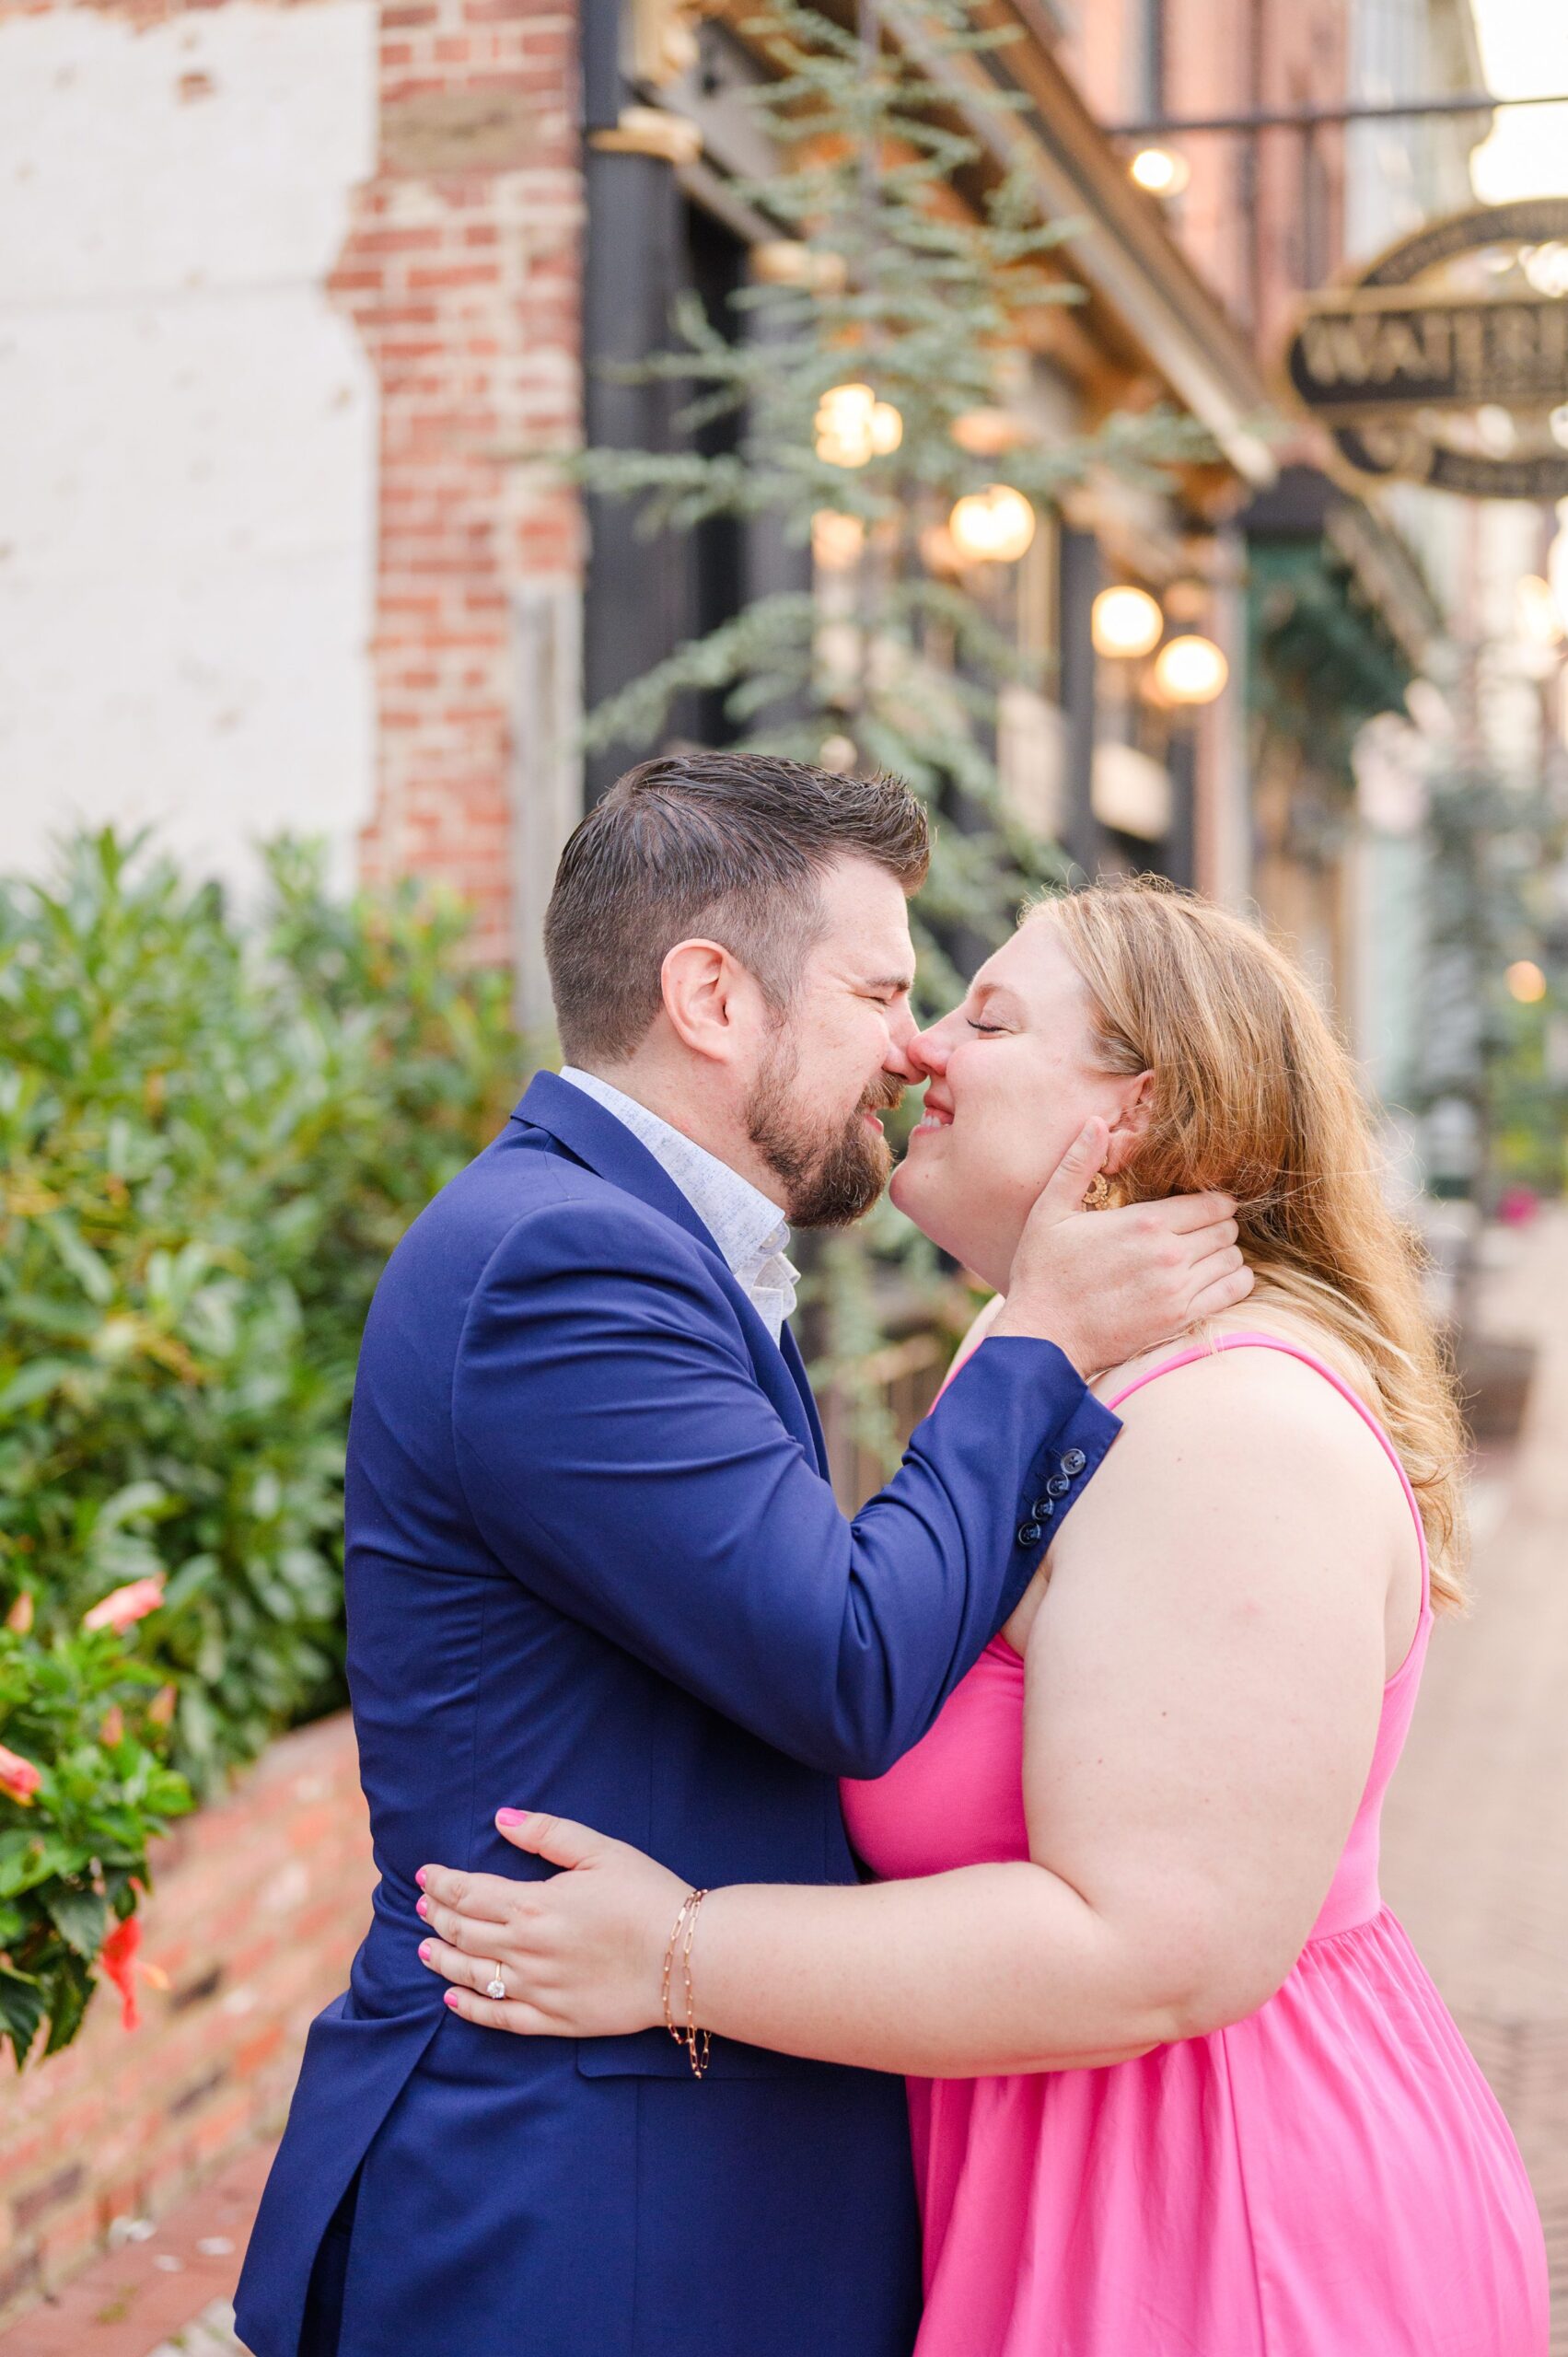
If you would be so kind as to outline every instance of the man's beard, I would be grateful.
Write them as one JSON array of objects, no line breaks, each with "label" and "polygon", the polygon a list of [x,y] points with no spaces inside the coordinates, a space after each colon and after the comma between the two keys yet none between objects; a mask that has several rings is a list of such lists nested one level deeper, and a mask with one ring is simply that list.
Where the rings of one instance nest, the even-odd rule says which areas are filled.
[{"label": "man's beard", "polygon": [[829,1130],[794,1099],[793,1090],[799,1068],[795,1045],[781,1031],[756,1080],[746,1110],[748,1136],[785,1188],[785,1214],[794,1226],[809,1229],[840,1227],[853,1223],[869,1209],[886,1187],[892,1167],[892,1152],[879,1128],[868,1127],[865,1115],[893,1109],[901,1101],[903,1085],[886,1073],[877,1076],[847,1120]]}]

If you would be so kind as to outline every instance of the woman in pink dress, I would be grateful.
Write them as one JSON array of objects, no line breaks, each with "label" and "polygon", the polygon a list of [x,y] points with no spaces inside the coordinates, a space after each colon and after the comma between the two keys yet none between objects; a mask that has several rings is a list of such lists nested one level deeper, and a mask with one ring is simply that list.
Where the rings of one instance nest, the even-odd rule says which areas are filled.
[{"label": "woman in pink dress", "polygon": [[[1104,1168],[1091,1202],[1218,1187],[1235,1195],[1256,1290],[1242,1314],[1098,1380],[1124,1430],[1014,1613],[916,1747],[887,1777],[843,1790],[849,1830],[879,1881],[857,1889],[738,1887],[706,1895],[687,1949],[695,2018],[714,2035],[908,2074],[926,2269],[918,2357],[1543,2357],[1548,2335],[1543,2235],[1516,2148],[1491,2092],[1377,1887],[1378,1813],[1412,1713],[1434,1614],[1458,1603],[1458,1418],[1421,1306],[1414,1257],[1383,1202],[1353,1074],[1298,972],[1251,927],[1195,900],[1158,890],[1096,888],[1034,911],[923,1043],[928,1097],[893,1197],[936,1241],[1000,1290],[968,1347],[982,1347],[1027,1214],[1076,1128],[1103,1124]],[[467,2017],[524,2033],[589,2036],[657,2024],[667,1945],[685,1887],[640,1853],[560,1819],[525,1817],[511,1838],[570,1872],[540,1884],[469,1876],[459,1915],[432,1876],[433,1963]],[[1033,1513],[1048,1528],[1059,1491],[1048,1478]],[[499,1958],[510,1997],[477,1995]]]}]

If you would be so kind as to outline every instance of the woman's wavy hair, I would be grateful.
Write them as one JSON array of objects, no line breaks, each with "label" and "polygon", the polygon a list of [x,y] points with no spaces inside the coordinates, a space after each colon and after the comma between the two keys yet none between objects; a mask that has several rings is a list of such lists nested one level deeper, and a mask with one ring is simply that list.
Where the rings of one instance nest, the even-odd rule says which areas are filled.
[{"label": "woman's wavy hair", "polygon": [[1422,1251],[1386,1202],[1368,1114],[1349,1058],[1299,970],[1251,923],[1156,878],[1094,885],[1037,905],[1027,921],[1051,923],[1089,992],[1098,1062],[1113,1074],[1154,1074],[1151,1125],[1120,1180],[1134,1200],[1216,1188],[1237,1197],[1240,1246],[1257,1279],[1254,1300],[1289,1306],[1330,1332],[1356,1360],[1367,1404],[1387,1428],[1413,1489],[1429,1543],[1434,1604],[1452,1609],[1463,1605],[1460,1475],[1465,1436],[1452,1381],[1421,1290]]}]

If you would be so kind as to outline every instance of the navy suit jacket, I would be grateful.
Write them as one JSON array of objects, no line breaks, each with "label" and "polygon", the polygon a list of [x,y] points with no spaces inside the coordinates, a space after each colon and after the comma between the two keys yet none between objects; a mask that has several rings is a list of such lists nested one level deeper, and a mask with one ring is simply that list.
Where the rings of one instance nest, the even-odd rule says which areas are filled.
[{"label": "navy suit jacket", "polygon": [[258,2357],[296,2357],[312,2259],[357,2170],[340,2357],[397,2357],[451,2348],[510,2357],[908,2357],[919,2310],[918,2243],[901,2082],[717,2041],[702,2084],[664,2030],[596,2041],[518,2038],[461,2022],[417,1956],[416,1869],[429,1860],[521,1877],[551,1871],[501,1841],[492,1817],[506,1804],[559,1811],[640,1845],[695,1885],[854,1879],[834,1780],[877,1776],[916,1741],[1024,1590],[1051,1516],[1068,1510],[1118,1429],[1053,1345],[1016,1338],[986,1342],[914,1435],[899,1475],[850,1523],[834,1504],[818,1420],[793,1338],[776,1346],[685,1198],[626,1128],[584,1092],[540,1074],[505,1132],[430,1204],[393,1254],[369,1315],[356,1385],[347,1473],[346,1573],[350,1687],[380,1882],[349,1990],[317,2018],[237,2298],[239,2334]]}]

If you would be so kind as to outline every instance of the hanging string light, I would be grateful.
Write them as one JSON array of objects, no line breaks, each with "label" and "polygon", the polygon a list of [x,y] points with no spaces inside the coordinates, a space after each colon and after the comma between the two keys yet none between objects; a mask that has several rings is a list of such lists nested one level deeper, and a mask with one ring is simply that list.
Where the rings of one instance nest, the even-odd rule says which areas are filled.
[{"label": "hanging string light", "polygon": [[1131,584],[1119,584],[1101,590],[1094,600],[1091,611],[1091,635],[1096,653],[1109,658],[1134,659],[1149,654],[1157,644],[1164,629],[1164,617],[1158,602],[1146,590]]},{"label": "hanging string light", "polygon": [[1154,667],[1155,683],[1159,693],[1171,703],[1199,705],[1214,701],[1223,691],[1228,679],[1228,664],[1220,647],[1208,638],[1195,633],[1172,638],[1160,651]]},{"label": "hanging string light", "polygon": [[1139,150],[1128,167],[1130,176],[1137,186],[1157,198],[1168,198],[1179,194],[1190,183],[1191,168],[1183,157],[1156,145]]},{"label": "hanging string light", "polygon": [[969,562],[1016,563],[1026,553],[1035,536],[1036,519],[1032,505],[1024,495],[1010,486],[993,483],[981,492],[963,496],[952,506],[947,528],[952,543],[963,559]]},{"label": "hanging string light", "polygon": [[863,468],[874,457],[889,455],[900,447],[904,430],[901,414],[892,403],[878,400],[872,386],[853,381],[831,388],[821,396],[815,415],[815,447],[817,456],[826,463],[848,469]]},{"label": "hanging string light", "polygon": [[1516,611],[1519,633],[1530,646],[1551,649],[1565,636],[1565,621],[1549,581],[1538,575],[1525,575],[1516,583]]},{"label": "hanging string light", "polygon": [[1028,424],[1003,408],[991,405],[964,412],[954,419],[949,428],[952,440],[967,452],[975,456],[997,457],[1029,441],[1032,437]]},{"label": "hanging string light", "polygon": [[923,528],[919,534],[918,544],[922,559],[928,571],[941,577],[952,577],[961,571],[964,561],[947,523],[933,523]]},{"label": "hanging string light", "polygon": [[811,540],[813,557],[819,567],[829,572],[847,571],[858,562],[865,543],[865,527],[859,517],[839,511],[820,508],[812,517]]}]

